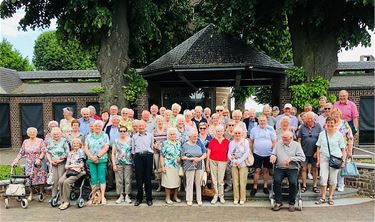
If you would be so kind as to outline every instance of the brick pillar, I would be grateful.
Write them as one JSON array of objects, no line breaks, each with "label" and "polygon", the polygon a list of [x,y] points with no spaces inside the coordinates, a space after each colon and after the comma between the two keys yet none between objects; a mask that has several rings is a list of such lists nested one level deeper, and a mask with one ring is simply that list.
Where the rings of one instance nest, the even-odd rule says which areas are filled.
[{"label": "brick pillar", "polygon": [[149,98],[148,92],[146,89],[145,92],[137,98],[136,103],[135,111],[136,111],[138,119],[141,119],[141,115],[143,110],[149,110],[148,98]]},{"label": "brick pillar", "polygon": [[280,98],[279,107],[283,107],[286,103],[290,103],[291,99],[291,94],[289,90],[288,91],[287,78],[283,79],[282,79],[280,83]]},{"label": "brick pillar", "polygon": [[13,148],[18,148],[21,146],[22,142],[21,128],[20,109],[19,103],[17,97],[11,97],[9,102],[10,110],[10,120],[11,140],[11,144]]}]

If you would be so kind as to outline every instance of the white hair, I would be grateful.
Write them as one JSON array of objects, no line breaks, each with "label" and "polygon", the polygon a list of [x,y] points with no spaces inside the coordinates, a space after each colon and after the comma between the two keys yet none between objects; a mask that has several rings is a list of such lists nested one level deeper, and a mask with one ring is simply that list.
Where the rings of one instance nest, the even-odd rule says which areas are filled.
[{"label": "white hair", "polygon": [[237,115],[240,115],[238,116],[242,117],[242,112],[239,110],[234,110],[232,113],[232,118]]},{"label": "white hair", "polygon": [[306,111],[305,116],[308,117],[309,116],[314,118],[314,113],[311,111],[307,112]]},{"label": "white hair", "polygon": [[112,118],[112,120],[116,119],[119,120],[122,118],[118,115],[113,115]]},{"label": "white hair", "polygon": [[53,123],[57,128],[58,126],[58,122],[54,120],[50,121],[48,124],[49,129]]},{"label": "white hair", "polygon": [[27,135],[28,135],[32,132],[30,131],[34,131],[37,135],[38,131],[37,128],[33,127],[29,127],[26,131]]},{"label": "white hair", "polygon": [[193,134],[197,134],[199,133],[195,130],[188,130],[187,133],[188,138],[189,137],[193,135]]},{"label": "white hair", "polygon": [[176,117],[176,121],[183,120],[185,123],[185,119],[184,115],[180,114],[179,113]]},{"label": "white hair", "polygon": [[81,139],[77,138],[73,138],[72,140],[72,144],[75,142],[79,142],[82,146],[82,142]]},{"label": "white hair", "polygon": [[64,109],[63,107],[63,112],[69,112],[72,116],[73,114],[73,112],[71,107],[65,107]]},{"label": "white hair", "polygon": [[103,128],[104,124],[103,121],[99,120],[95,120],[93,123],[94,126],[99,125]]},{"label": "white hair", "polygon": [[90,109],[86,107],[82,108],[80,112],[82,116],[83,114],[84,113],[90,113]]},{"label": "white hair", "polygon": [[241,126],[236,126],[233,131],[234,132],[238,132],[243,133],[243,128],[239,127]]},{"label": "white hair", "polygon": [[208,107],[207,106],[204,110],[204,112],[209,111],[211,114],[211,109]]},{"label": "white hair", "polygon": [[175,107],[180,111],[181,111],[181,106],[179,104],[175,103],[173,104],[172,104],[171,108],[172,110],[174,106]]},{"label": "white hair", "polygon": [[202,106],[196,106],[194,110],[197,111],[198,111],[202,112],[203,110]]},{"label": "white hair", "polygon": [[91,105],[87,107],[91,110],[92,113],[96,114],[96,108],[93,106]]},{"label": "white hair", "polygon": [[[265,109],[269,109],[271,112],[272,109],[270,105],[268,104],[267,104],[263,106],[263,113]],[[255,110],[254,109],[254,111],[255,111]]]},{"label": "white hair", "polygon": [[134,114],[134,110],[130,109],[128,109],[129,114],[132,113],[130,114]]},{"label": "white hair", "polygon": [[121,114],[123,114],[130,111],[129,110],[128,108],[124,108],[121,110]]},{"label": "white hair", "polygon": [[168,128],[167,133],[167,137],[168,139],[171,133],[177,134],[177,129],[173,127],[169,127],[171,128]]},{"label": "white hair", "polygon": [[164,117],[161,115],[157,115],[155,119],[155,121],[164,121]]},{"label": "white hair", "polygon": [[283,116],[280,121],[280,123],[286,121],[289,123],[290,119],[290,117],[288,116]]},{"label": "white hair", "polygon": [[215,113],[210,117],[213,118],[219,118],[219,114]]},{"label": "white hair", "polygon": [[165,110],[164,114],[167,114],[172,115],[172,111],[168,109],[166,110]]},{"label": "white hair", "polygon": [[136,119],[132,121],[132,125],[134,126],[135,125],[139,125],[139,121],[140,120]]},{"label": "white hair", "polygon": [[60,128],[59,127],[55,127],[51,129],[51,135],[53,135],[55,133],[60,133],[61,135],[62,132]]},{"label": "white hair", "polygon": [[188,110],[185,110],[184,112],[184,116],[187,116],[188,115],[192,116],[192,111]]},{"label": "white hair", "polygon": [[224,128],[221,124],[215,127],[215,132],[220,131],[220,130],[224,131]]}]

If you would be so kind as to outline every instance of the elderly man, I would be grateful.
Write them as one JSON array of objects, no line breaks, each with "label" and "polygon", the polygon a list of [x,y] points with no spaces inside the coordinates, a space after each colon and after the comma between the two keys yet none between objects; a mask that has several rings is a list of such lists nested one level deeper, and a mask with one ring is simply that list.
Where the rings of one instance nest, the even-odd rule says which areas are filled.
[{"label": "elderly man", "polygon": [[202,116],[203,108],[200,106],[196,106],[194,110],[195,111],[195,115],[192,119],[192,120],[196,125],[196,126],[198,130],[199,123],[203,122],[207,123],[207,120]]},{"label": "elderly man", "polygon": [[276,117],[276,129],[280,128],[280,124],[282,117],[287,116],[290,118],[290,126],[292,130],[292,131],[296,131],[296,130],[298,126],[298,119],[294,116],[293,116],[291,112],[293,107],[290,103],[286,103],[288,104],[285,104],[284,109],[283,108],[284,113]]},{"label": "elderly man", "polygon": [[91,119],[90,109],[85,107],[81,109],[81,118],[79,118],[80,126],[80,132],[85,136],[90,133],[90,127],[89,125],[95,121],[92,117]]},{"label": "elderly man", "polygon": [[255,168],[253,189],[249,195],[254,196],[257,192],[257,188],[260,172],[263,168],[264,186],[263,191],[265,194],[269,194],[268,186],[269,174],[269,169],[273,167],[270,163],[270,157],[272,153],[273,148],[276,143],[276,134],[275,130],[271,127],[267,125],[267,118],[263,115],[258,118],[259,125],[255,127],[251,130],[250,137],[250,147],[253,151],[254,158],[254,162],[253,167]]},{"label": "elderly man", "polygon": [[321,96],[319,99],[319,108],[318,108],[316,113],[318,114],[316,115],[322,115],[324,112],[324,108],[327,102],[327,100],[326,96]]},{"label": "elderly man", "polygon": [[342,114],[341,119],[347,121],[349,124],[352,131],[353,135],[354,136],[358,130],[359,125],[358,120],[359,115],[357,107],[355,103],[349,100],[348,99],[348,92],[345,90],[341,90],[339,93],[339,101],[335,102],[333,106],[333,108],[338,108],[341,112]]},{"label": "elderly man", "polygon": [[146,124],[146,130],[148,133],[152,133],[154,130],[156,126],[156,122],[152,120],[151,120],[150,116],[150,112],[146,110],[145,110],[141,112],[143,113],[142,114],[141,119],[145,122],[146,122],[147,126]]},{"label": "elderly man", "polygon": [[307,169],[308,165],[311,165],[311,169],[313,178],[313,186],[312,191],[319,194],[319,190],[317,186],[317,176],[318,172],[316,166],[316,158],[317,152],[316,154],[317,148],[316,143],[319,137],[320,132],[323,131],[321,126],[315,122],[314,113],[312,112],[307,112],[305,115],[305,124],[301,125],[300,129],[297,136],[299,142],[301,143],[306,159],[302,164],[302,182],[301,191],[303,194],[306,190],[307,184]]},{"label": "elderly man", "polygon": [[119,130],[119,126],[121,118],[119,115],[115,115],[113,116],[112,117],[112,125],[110,125],[106,128],[105,132],[108,136],[110,140],[110,146],[118,139],[120,135]]},{"label": "elderly man", "polygon": [[249,117],[244,119],[243,121],[245,124],[247,131],[247,137],[250,138],[250,133],[253,128],[258,125],[258,119],[256,117],[256,110],[252,108],[248,110]]},{"label": "elderly man", "polygon": [[153,203],[152,200],[152,193],[151,178],[153,170],[153,145],[154,139],[153,134],[145,131],[146,125],[146,121],[140,120],[138,126],[138,132],[134,134],[131,140],[132,152],[134,156],[134,164],[136,181],[137,191],[136,203],[133,205],[138,206],[142,203],[144,194],[143,193],[143,186],[145,186],[146,197],[147,205],[151,207]]},{"label": "elderly man", "polygon": [[295,210],[295,198],[297,193],[298,175],[298,170],[300,166],[300,162],[305,161],[305,156],[302,149],[300,143],[293,141],[293,132],[287,131],[282,133],[282,141],[278,142],[272,152],[270,160],[272,164],[276,164],[276,166],[273,177],[274,179],[274,185],[273,189],[275,194],[275,200],[276,204],[273,206],[273,210],[276,211],[280,210],[282,206],[282,182],[284,177],[288,177],[289,185],[289,193],[288,197],[289,207],[289,211],[292,212]]},{"label": "elderly man", "polygon": [[151,117],[150,115],[151,120],[155,122],[156,118],[156,117],[158,114],[158,109],[159,109],[157,105],[155,104],[153,104],[150,108]]},{"label": "elderly man", "polygon": [[326,103],[324,106],[324,113],[318,116],[317,124],[318,122],[320,126],[324,129],[326,121],[326,119],[329,115],[332,109],[333,109],[333,105],[330,103]]},{"label": "elderly man", "polygon": [[272,116],[272,111],[270,105],[266,104],[267,105],[264,105],[262,114],[267,117],[267,125],[268,125],[274,128],[274,127],[276,123],[276,118]]}]

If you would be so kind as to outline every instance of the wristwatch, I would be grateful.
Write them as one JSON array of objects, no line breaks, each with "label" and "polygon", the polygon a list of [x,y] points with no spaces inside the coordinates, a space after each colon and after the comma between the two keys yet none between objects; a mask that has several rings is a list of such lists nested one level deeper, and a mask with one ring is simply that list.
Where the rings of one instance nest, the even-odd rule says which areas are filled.
[{"label": "wristwatch", "polygon": [[99,155],[95,156],[99,159],[100,159]]}]

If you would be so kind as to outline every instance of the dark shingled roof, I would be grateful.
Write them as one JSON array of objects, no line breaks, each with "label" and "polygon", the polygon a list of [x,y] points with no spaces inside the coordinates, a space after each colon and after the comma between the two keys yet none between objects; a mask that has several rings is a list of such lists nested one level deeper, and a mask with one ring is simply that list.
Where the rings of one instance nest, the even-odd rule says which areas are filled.
[{"label": "dark shingled roof", "polygon": [[354,62],[339,62],[336,71],[353,71],[370,70],[374,70],[375,68],[375,61],[358,61]]},{"label": "dark shingled roof", "polygon": [[17,87],[22,84],[22,82],[19,77],[17,71],[5,68],[0,67],[0,94],[6,94],[11,92]]},{"label": "dark shingled roof", "polygon": [[333,89],[362,89],[367,88],[374,89],[375,87],[375,76],[373,75],[353,75],[343,76],[337,75],[339,76],[333,76],[330,81],[330,88]]},{"label": "dark shingled roof", "polygon": [[31,95],[40,94],[44,94],[42,95],[51,94],[55,95],[60,94],[68,95],[71,94],[92,94],[91,90],[95,87],[97,87],[101,86],[100,82],[81,82],[77,83],[24,83],[15,89],[11,94],[16,94],[14,95],[20,94],[24,95],[33,94]]},{"label": "dark shingled roof", "polygon": [[245,44],[242,40],[221,34],[216,33],[214,29],[214,25],[211,24],[196,33],[192,36],[146,67],[144,68],[143,73],[148,73],[161,71],[165,70],[182,68],[186,69],[193,68],[202,68],[229,67],[237,67],[252,66],[255,68],[261,68],[279,70],[284,70],[286,66],[272,59],[264,53]]},{"label": "dark shingled roof", "polygon": [[25,80],[31,80],[40,79],[38,80],[45,79],[83,79],[100,78],[100,73],[96,70],[58,70],[54,71],[31,71],[19,72],[19,75],[20,79]]}]

